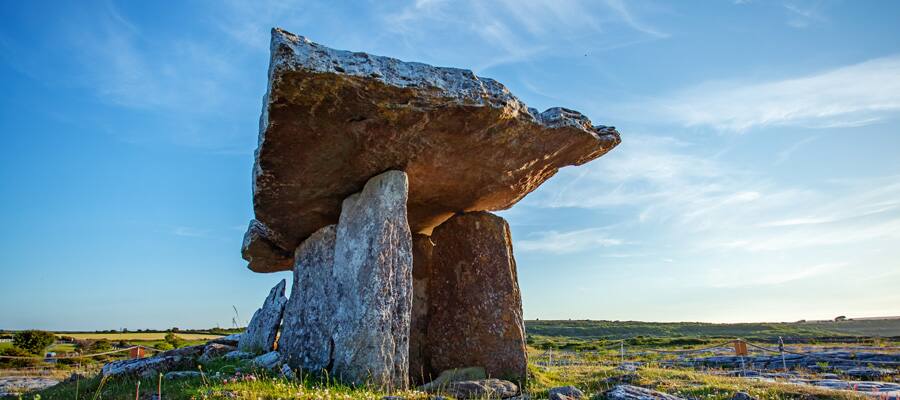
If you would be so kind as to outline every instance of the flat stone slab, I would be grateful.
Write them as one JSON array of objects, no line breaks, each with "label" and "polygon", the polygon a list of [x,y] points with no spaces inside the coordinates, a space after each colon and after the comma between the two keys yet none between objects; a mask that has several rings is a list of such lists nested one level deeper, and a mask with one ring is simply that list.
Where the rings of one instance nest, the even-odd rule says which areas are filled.
[{"label": "flat stone slab", "polygon": [[276,28],[272,33],[268,89],[263,104],[253,178],[255,218],[246,234],[242,252],[252,271],[268,272],[292,269],[292,251],[307,237],[324,226],[337,223],[343,198],[360,191],[370,178],[390,169],[406,171],[409,181],[409,221],[412,232],[430,233],[431,229],[458,212],[499,210],[509,208],[565,166],[584,164],[606,153],[620,142],[619,134],[613,127],[595,126],[585,115],[561,107],[540,112],[525,105],[496,80],[478,77],[468,70],[437,67],[366,54],[332,49]]}]

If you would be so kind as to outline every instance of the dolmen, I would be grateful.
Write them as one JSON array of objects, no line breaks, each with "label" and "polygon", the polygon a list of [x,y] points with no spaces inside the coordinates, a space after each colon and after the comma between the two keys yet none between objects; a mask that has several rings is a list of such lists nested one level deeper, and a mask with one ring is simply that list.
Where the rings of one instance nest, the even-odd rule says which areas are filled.
[{"label": "dolmen", "polygon": [[[282,302],[283,286],[275,288],[258,314],[263,321],[251,321],[255,334],[242,336],[243,350],[277,351],[284,365],[303,371],[323,371],[345,383],[399,390],[428,381],[449,369],[482,366],[489,377],[524,383],[527,363],[522,308],[509,224],[489,211],[508,209],[564,167],[583,164],[604,155],[621,141],[614,127],[594,125],[583,114],[564,108],[551,108],[543,112],[528,107],[498,82],[462,69],[438,67],[367,54],[332,49],[277,28],[272,33],[268,86],[263,103],[253,177],[254,216],[244,237],[242,254],[252,272],[294,271],[291,294]],[[281,314],[277,343],[270,320]]]}]

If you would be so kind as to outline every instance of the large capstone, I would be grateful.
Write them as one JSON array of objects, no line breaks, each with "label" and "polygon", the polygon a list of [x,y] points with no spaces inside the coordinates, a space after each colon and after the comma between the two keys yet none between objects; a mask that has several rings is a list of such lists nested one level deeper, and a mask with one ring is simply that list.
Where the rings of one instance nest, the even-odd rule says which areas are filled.
[{"label": "large capstone", "polygon": [[285,309],[278,349],[282,360],[292,368],[307,371],[318,371],[331,368],[331,359],[333,351],[332,335],[334,323],[332,319],[337,305],[336,300],[335,285],[332,277],[334,260],[336,225],[329,225],[317,231],[300,245],[295,252],[294,275],[291,294]]},{"label": "large capstone", "polygon": [[434,244],[432,254],[431,277],[428,283],[428,300],[427,327],[424,354],[432,373],[459,367],[482,366],[490,377],[505,379],[521,383],[525,381],[527,364],[522,306],[511,242],[509,226],[501,217],[485,212],[474,212],[454,216],[436,228],[431,238]]},{"label": "large capstone", "polygon": [[253,198],[256,221],[251,223],[244,241],[243,257],[249,261],[249,268],[260,273],[291,269],[293,249],[314,232],[339,220],[343,198],[360,191],[370,178],[389,169],[405,171],[408,177],[408,219],[412,232],[430,233],[431,229],[458,212],[500,210],[510,207],[555,174],[561,167],[583,164],[606,153],[620,142],[618,131],[611,127],[595,125],[579,112],[557,107],[542,112],[529,108],[496,80],[476,76],[469,70],[436,67],[389,58],[332,49],[276,28],[272,33],[268,88],[263,104],[253,178]]},{"label": "large capstone", "polygon": [[263,353],[273,351],[287,298],[284,296],[286,281],[282,279],[276,286],[271,289],[261,308],[256,311],[250,321],[246,330],[240,337],[238,344],[238,350],[253,353]]},{"label": "large capstone", "polygon": [[347,383],[369,384],[388,389],[405,389],[408,383],[408,360],[411,304],[412,296],[412,262],[411,235],[407,219],[408,180],[405,173],[398,171],[388,171],[374,177],[367,182],[360,193],[349,196],[343,203],[336,232],[332,281],[335,288],[333,371],[332,376]]}]

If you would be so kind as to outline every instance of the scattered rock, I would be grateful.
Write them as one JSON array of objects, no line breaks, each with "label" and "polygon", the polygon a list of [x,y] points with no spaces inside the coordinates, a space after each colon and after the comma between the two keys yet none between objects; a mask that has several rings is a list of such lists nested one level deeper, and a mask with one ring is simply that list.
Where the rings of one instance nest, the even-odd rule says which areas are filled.
[{"label": "scattered rock", "polygon": [[220,357],[226,354],[236,350],[235,346],[223,344],[215,343],[208,343],[204,348],[202,353],[198,360],[199,361],[205,363],[211,361],[212,359]]},{"label": "scattered rock", "polygon": [[344,197],[361,190],[369,178],[384,171],[402,167],[409,177],[409,220],[412,231],[426,233],[458,211],[499,210],[509,208],[565,166],[583,164],[604,154],[621,142],[615,128],[594,125],[580,112],[554,107],[542,113],[528,107],[495,80],[475,76],[471,71],[403,62],[396,59],[332,49],[276,28],[272,33],[268,90],[264,100],[253,177],[255,215],[260,227],[251,226],[242,252],[252,271],[265,272],[291,269],[291,252],[314,231],[338,221]]},{"label": "scattered rock", "polygon": [[173,371],[165,373],[164,378],[169,380],[200,377],[202,374],[198,371]]},{"label": "scattered rock", "polygon": [[611,400],[684,400],[683,398],[641,387],[629,385],[618,385],[605,393],[606,399]]},{"label": "scattered rock", "polygon": [[525,381],[527,366],[524,326],[520,292],[508,223],[500,217],[486,212],[473,212],[456,215],[434,229],[431,239],[434,243],[428,299],[428,324],[425,348],[426,363],[437,371],[469,365],[484,366],[488,376],[497,377],[521,383]]},{"label": "scattered rock", "polygon": [[387,171],[369,180],[362,191],[345,199],[336,231],[333,279],[337,284],[334,318],[334,334],[333,376],[345,382],[357,384],[371,384],[383,389],[405,389],[408,384],[408,364],[410,315],[412,292],[412,259],[411,240],[406,209],[408,182],[406,174],[399,171]]},{"label": "scattered rock", "polygon": [[279,370],[281,363],[280,354],[276,351],[272,351],[256,357],[251,360],[251,365],[257,368],[265,369],[274,371]]},{"label": "scattered rock", "polygon": [[253,353],[236,350],[225,354],[223,358],[227,360],[237,360],[248,359],[252,358],[256,355]]},{"label": "scattered rock", "polygon": [[290,380],[296,379],[296,376],[294,372],[288,364],[283,364],[281,368],[281,372],[282,376]]},{"label": "scattered rock", "polygon": [[892,370],[876,368],[861,367],[863,368],[855,368],[847,370],[844,373],[849,376],[857,378],[870,379],[875,379],[880,378],[884,376],[890,375],[894,372]]},{"label": "scattered rock", "polygon": [[438,391],[442,388],[446,387],[449,383],[459,381],[473,381],[487,378],[486,370],[482,367],[468,367],[466,368],[457,368],[448,370],[441,372],[439,376],[432,381],[419,387],[419,391],[430,392]]},{"label": "scattered rock", "polygon": [[756,398],[745,392],[736,392],[731,398],[731,400],[757,400]]},{"label": "scattered rock", "polygon": [[639,378],[638,374],[630,373],[625,374],[613,376],[606,378],[601,381],[607,385],[615,385],[619,384],[636,382]]},{"label": "scattered rock", "polygon": [[518,395],[518,388],[516,384],[508,381],[493,378],[487,379],[463,381],[452,382],[440,390],[457,399],[486,399],[509,398]]},{"label": "scattered rock", "polygon": [[276,286],[272,288],[269,294],[265,300],[262,307],[256,311],[251,319],[245,332],[240,336],[237,350],[259,354],[272,351],[273,349],[287,299],[284,295],[286,282],[282,279]]},{"label": "scattered rock", "polygon": [[241,333],[233,334],[213,339],[208,342],[208,344],[221,344],[231,346],[237,346],[239,342],[240,338],[242,334]]},{"label": "scattered rock", "polygon": [[332,341],[334,309],[336,305],[336,283],[333,276],[336,225],[329,225],[317,231],[300,245],[295,252],[292,290],[284,314],[278,346],[278,350],[285,362],[292,367],[308,371],[318,371],[329,367],[334,349]]},{"label": "scattered rock", "polygon": [[154,357],[131,359],[116,361],[107,364],[102,367],[101,372],[104,377],[113,376],[130,375],[143,377],[147,378],[156,376],[167,371],[192,368],[195,366],[194,359],[188,356],[174,355],[166,355],[166,352]]},{"label": "scattered rock", "polygon": [[549,389],[548,394],[549,400],[559,400],[580,399],[584,397],[584,393],[576,387],[570,385],[570,386],[557,387]]}]

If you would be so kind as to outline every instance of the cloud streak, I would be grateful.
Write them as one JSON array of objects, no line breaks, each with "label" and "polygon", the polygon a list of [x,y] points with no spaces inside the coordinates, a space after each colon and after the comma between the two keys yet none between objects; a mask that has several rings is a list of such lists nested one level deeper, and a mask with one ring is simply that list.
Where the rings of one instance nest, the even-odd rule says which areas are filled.
[{"label": "cloud streak", "polygon": [[653,105],[659,116],[686,126],[707,126],[721,131],[742,132],[764,126],[833,127],[848,127],[872,124],[900,112],[900,55],[888,56],[801,77],[758,83],[715,82],[705,83],[665,97]]},{"label": "cloud streak", "polygon": [[601,228],[586,229],[566,232],[551,231],[534,233],[532,239],[522,240],[516,241],[516,250],[523,251],[545,252],[559,254],[572,253],[592,249],[617,246],[621,245],[625,242],[619,239],[611,238],[606,230]]}]

